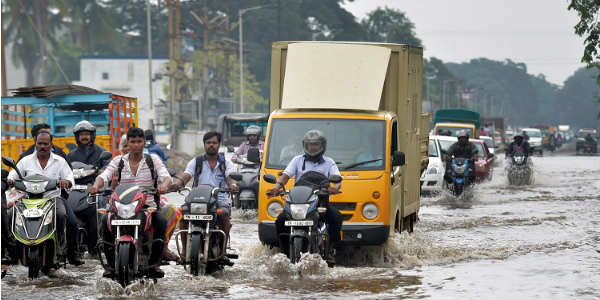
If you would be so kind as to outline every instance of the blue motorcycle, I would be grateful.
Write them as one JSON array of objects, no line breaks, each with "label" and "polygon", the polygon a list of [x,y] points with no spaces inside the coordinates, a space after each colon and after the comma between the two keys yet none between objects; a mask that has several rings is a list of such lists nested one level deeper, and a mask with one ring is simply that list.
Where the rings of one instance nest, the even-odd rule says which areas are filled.
[{"label": "blue motorcycle", "polygon": [[472,184],[471,179],[471,163],[468,159],[462,158],[457,158],[453,157],[450,165],[451,169],[450,176],[451,180],[448,184],[449,189],[455,197],[459,196],[464,192],[465,188]]}]

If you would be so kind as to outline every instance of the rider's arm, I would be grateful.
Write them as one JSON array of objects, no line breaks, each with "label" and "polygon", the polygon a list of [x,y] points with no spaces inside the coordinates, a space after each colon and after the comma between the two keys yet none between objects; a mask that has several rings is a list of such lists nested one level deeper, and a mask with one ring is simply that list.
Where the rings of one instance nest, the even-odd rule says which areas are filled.
[{"label": "rider's arm", "polygon": [[159,193],[165,193],[168,189],[169,187],[172,183],[172,179],[166,167],[162,161],[160,157],[150,155],[153,160],[154,165],[156,173],[158,177],[158,187]]},{"label": "rider's arm", "polygon": [[235,193],[236,192],[239,191],[239,188],[235,180],[229,178],[229,175],[234,171],[234,167],[232,163],[231,162],[226,160],[225,163],[226,168],[225,169],[225,178],[229,188],[233,189]]},{"label": "rider's arm", "polygon": [[60,179],[69,181],[71,188],[74,184],[74,178],[72,169],[71,169],[66,160],[65,160],[62,165],[60,170],[60,174],[59,175]]},{"label": "rider's arm", "polygon": [[[98,175],[95,180],[93,187],[96,191],[103,187],[103,186],[107,186],[109,181],[111,180],[113,175],[118,169],[118,164],[122,157],[123,156],[119,155],[114,158],[106,167],[103,172]],[[92,193],[92,191],[89,192]]]},{"label": "rider's arm", "polygon": [[196,157],[195,157],[190,160],[186,166],[182,179],[183,182],[179,183],[177,184],[182,187],[186,185],[193,177],[195,172],[196,166]]},{"label": "rider's arm", "polygon": [[[333,194],[338,193],[341,188],[341,182],[334,184],[328,188],[329,192],[329,193]],[[341,176],[339,169],[335,163],[334,162],[330,168],[329,173],[331,175],[336,175]]]},{"label": "rider's arm", "polygon": [[290,178],[290,176],[284,173],[279,177],[279,178],[273,189],[279,191],[280,189],[286,185]]}]

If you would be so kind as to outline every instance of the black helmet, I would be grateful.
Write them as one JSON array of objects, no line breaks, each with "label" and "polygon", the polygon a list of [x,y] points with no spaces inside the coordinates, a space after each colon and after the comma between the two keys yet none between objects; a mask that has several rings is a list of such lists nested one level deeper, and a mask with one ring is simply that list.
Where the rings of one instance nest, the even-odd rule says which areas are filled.
[{"label": "black helmet", "polygon": [[73,131],[76,142],[78,144],[80,143],[79,138],[79,133],[83,131],[87,131],[90,132],[91,138],[91,143],[94,143],[96,135],[96,129],[94,125],[88,121],[87,120],[83,120],[79,122],[73,127]]},{"label": "black helmet", "polygon": [[[312,158],[315,158],[321,155],[325,152],[326,148],[327,141],[324,135],[321,131],[312,129],[308,131],[304,136],[303,141],[303,146],[305,154]],[[320,143],[321,145],[320,149],[316,151],[310,151],[308,145],[314,143]]]}]

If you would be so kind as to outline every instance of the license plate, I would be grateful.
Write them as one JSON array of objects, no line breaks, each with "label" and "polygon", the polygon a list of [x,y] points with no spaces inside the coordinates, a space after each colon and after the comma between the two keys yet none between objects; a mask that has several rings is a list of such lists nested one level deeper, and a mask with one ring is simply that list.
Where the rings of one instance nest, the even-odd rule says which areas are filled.
[{"label": "license plate", "polygon": [[87,185],[81,185],[75,184],[74,186],[73,184],[72,190],[87,190],[88,186],[87,188]]},{"label": "license plate", "polygon": [[141,220],[137,219],[135,220],[111,220],[111,224],[114,225],[118,226],[125,225],[141,225]]},{"label": "license plate", "polygon": [[27,209],[23,211],[23,216],[27,218],[38,218],[42,216],[43,214],[43,210],[39,209]]},{"label": "license plate", "polygon": [[314,225],[313,220],[288,220],[286,221],[285,222],[285,226],[310,226]]},{"label": "license plate", "polygon": [[203,220],[207,221],[209,220],[213,220],[213,215],[184,215],[183,218],[185,220]]}]

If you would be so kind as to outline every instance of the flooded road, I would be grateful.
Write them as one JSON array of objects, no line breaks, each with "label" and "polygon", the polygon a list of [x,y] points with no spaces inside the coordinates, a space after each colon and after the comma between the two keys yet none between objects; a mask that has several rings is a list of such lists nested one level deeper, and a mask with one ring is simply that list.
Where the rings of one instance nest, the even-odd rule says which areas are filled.
[{"label": "flooded road", "polygon": [[[135,284],[124,291],[116,283],[100,278],[103,270],[95,260],[87,259],[83,267],[69,267],[32,281],[26,279],[27,269],[13,265],[1,283],[2,299],[252,299],[327,298],[348,299],[451,298],[560,298],[600,299],[600,157],[558,156],[533,157],[535,168],[535,183],[529,187],[508,187],[502,165],[495,167],[493,180],[477,186],[473,192],[472,206],[468,209],[454,208],[441,196],[423,198],[418,223],[413,234],[394,235],[384,247],[353,249],[356,254],[346,265],[330,269],[318,258],[306,257],[297,265],[291,266],[286,258],[275,250],[261,245],[258,239],[256,215],[234,212],[232,246],[241,255],[234,266],[213,276],[193,277],[185,273],[181,265],[164,266],[166,277],[153,284]],[[181,196],[173,195],[170,199],[181,204]]]}]

